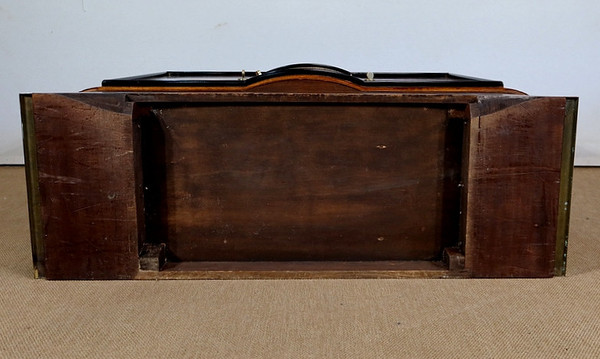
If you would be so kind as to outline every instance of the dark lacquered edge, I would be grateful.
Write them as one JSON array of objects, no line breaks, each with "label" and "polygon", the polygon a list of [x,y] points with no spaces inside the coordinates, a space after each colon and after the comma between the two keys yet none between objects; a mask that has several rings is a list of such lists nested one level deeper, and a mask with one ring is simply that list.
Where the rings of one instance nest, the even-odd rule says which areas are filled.
[{"label": "dark lacquered edge", "polygon": [[[265,72],[255,71],[223,72],[213,71],[195,72],[173,71],[121,78],[102,80],[102,86],[110,87],[111,86],[178,87],[182,86],[191,87],[215,86],[242,87],[279,77],[309,75],[331,77],[367,87],[470,87],[503,87],[502,81],[490,80],[447,73],[389,73],[381,72],[373,73],[373,80],[368,79],[368,72],[351,72],[332,66],[316,64],[294,64],[276,68]],[[175,79],[184,77],[201,77],[206,79],[164,81],[165,78]],[[412,78],[423,79],[422,81],[408,81]],[[229,76],[232,79],[217,79]]]},{"label": "dark lacquered edge", "polygon": [[561,174],[560,179],[561,183],[559,199],[555,259],[555,276],[563,276],[566,274],[568,239],[573,174],[576,134],[576,128],[578,105],[578,98],[567,97],[565,107],[565,117],[563,135],[563,144],[561,170]]},{"label": "dark lacquered edge", "polygon": [[24,151],[28,202],[29,220],[34,274],[34,278],[45,277],[45,252],[42,234],[40,195],[38,183],[38,173],[33,108],[32,94],[20,94],[20,101]]}]

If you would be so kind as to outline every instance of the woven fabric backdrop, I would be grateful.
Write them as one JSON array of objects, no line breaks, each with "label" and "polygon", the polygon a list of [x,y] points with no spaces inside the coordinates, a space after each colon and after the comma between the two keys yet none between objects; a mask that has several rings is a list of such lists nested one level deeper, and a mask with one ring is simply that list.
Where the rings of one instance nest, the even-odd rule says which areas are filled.
[{"label": "woven fabric backdrop", "polygon": [[576,168],[575,177],[567,276],[549,279],[340,280],[166,281],[69,281],[55,282],[33,279],[30,250],[24,171],[23,167],[0,167],[0,358],[160,358],[447,358],[600,358],[600,185],[600,168]]}]

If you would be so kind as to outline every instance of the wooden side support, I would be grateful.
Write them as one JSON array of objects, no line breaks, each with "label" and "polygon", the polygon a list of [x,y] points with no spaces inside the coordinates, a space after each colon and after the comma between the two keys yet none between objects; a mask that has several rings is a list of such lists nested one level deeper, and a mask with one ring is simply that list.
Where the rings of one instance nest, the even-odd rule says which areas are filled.
[{"label": "wooden side support", "polygon": [[561,161],[565,107],[565,98],[500,98],[484,100],[472,105],[471,119],[467,131],[468,154],[466,188],[465,249],[465,267],[474,277],[549,277],[554,274],[556,233],[561,183]]},{"label": "wooden side support", "polygon": [[41,219],[40,224],[43,236],[45,274],[48,279],[126,279],[135,277],[138,270],[138,219],[137,215],[131,111],[131,104],[126,101],[124,95],[98,95],[94,96],[47,94],[33,94],[34,127],[30,134],[36,142],[37,172],[31,174],[39,189]]},{"label": "wooden side support", "polygon": [[464,271],[465,265],[465,256],[461,251],[456,248],[445,248],[443,254],[443,261],[448,267],[448,269],[451,273]]},{"label": "wooden side support", "polygon": [[166,256],[165,254],[166,244],[162,243],[160,244],[145,244],[142,248],[140,252],[139,263],[140,261],[140,270],[153,271],[160,271],[165,263]]}]

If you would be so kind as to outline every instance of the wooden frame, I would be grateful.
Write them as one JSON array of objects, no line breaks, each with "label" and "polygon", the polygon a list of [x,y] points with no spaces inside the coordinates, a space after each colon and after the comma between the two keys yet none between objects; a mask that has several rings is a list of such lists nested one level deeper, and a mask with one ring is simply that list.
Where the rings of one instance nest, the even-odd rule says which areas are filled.
[{"label": "wooden frame", "polygon": [[105,86],[80,93],[21,95],[33,253],[36,276],[52,279],[297,278],[506,277],[546,277],[565,274],[570,193],[577,99],[560,97],[533,97],[498,86],[435,87],[379,86],[375,88],[311,69],[308,73],[278,73],[245,86],[149,87]]}]

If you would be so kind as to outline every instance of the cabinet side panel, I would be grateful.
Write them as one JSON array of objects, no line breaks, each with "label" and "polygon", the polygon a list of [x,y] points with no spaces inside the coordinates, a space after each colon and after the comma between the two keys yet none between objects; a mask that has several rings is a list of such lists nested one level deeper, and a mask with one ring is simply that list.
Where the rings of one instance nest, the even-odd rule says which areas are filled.
[{"label": "cabinet side panel", "polygon": [[525,98],[520,101],[499,97],[483,99],[473,107],[469,139],[468,187],[466,229],[465,266],[475,277],[548,277],[554,275],[555,253],[561,172],[561,160],[565,106],[565,98]]},{"label": "cabinet side panel", "polygon": [[132,278],[138,271],[138,246],[131,108],[122,95],[80,94],[61,95],[51,94],[33,94],[35,119],[41,212],[41,220],[45,250],[46,278],[51,279],[109,279]]}]

